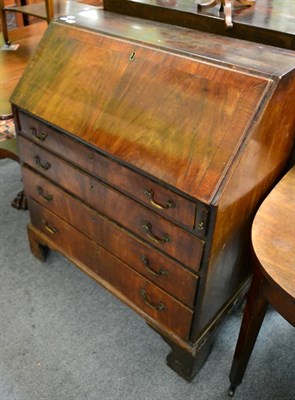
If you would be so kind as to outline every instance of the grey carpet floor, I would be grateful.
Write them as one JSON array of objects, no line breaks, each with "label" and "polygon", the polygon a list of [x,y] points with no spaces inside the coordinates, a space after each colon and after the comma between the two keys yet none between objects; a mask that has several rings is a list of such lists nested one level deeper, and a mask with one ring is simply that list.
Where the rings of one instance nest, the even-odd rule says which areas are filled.
[{"label": "grey carpet floor", "polygon": [[[227,392],[229,384],[228,375],[241,321],[241,314],[231,315],[221,328],[210,357],[192,383],[187,383],[165,365],[165,358],[169,351],[168,345],[135,313],[58,254],[51,252],[46,263],[41,263],[31,255],[26,234],[26,227],[29,217],[28,212],[18,211],[10,207],[10,202],[21,188],[19,165],[9,160],[1,160],[0,165],[0,221],[1,225],[0,272],[0,400],[7,400],[180,400],[209,400],[229,399]],[[270,308],[264,322],[243,382],[235,394],[235,400],[295,400],[294,361],[295,357],[295,341],[294,328]]]}]

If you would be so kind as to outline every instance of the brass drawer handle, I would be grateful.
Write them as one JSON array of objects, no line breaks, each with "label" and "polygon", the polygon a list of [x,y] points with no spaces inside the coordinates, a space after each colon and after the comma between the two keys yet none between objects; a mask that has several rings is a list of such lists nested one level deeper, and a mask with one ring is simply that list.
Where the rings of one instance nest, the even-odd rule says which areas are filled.
[{"label": "brass drawer handle", "polygon": [[42,142],[45,141],[46,137],[47,137],[47,133],[42,132],[38,134],[37,131],[38,130],[34,127],[32,127],[31,126],[30,131],[33,137],[37,140]]},{"label": "brass drawer handle", "polygon": [[162,205],[154,200],[154,193],[151,189],[147,188],[144,190],[144,194],[149,198],[150,202],[155,208],[163,210],[171,208],[174,208],[176,205],[174,201],[170,200],[169,199],[166,203],[166,205]]},{"label": "brass drawer handle", "polygon": [[168,275],[168,271],[166,269],[162,268],[158,271],[153,270],[149,265],[149,261],[147,257],[145,255],[141,255],[141,259],[144,264],[146,269],[153,275],[159,277],[159,276]]},{"label": "brass drawer handle", "polygon": [[51,164],[49,162],[43,163],[42,163],[40,158],[39,156],[35,156],[34,158],[36,165],[40,167],[42,169],[46,171],[51,167]]},{"label": "brass drawer handle", "polygon": [[43,188],[41,186],[37,186],[36,188],[37,192],[45,201],[50,202],[53,200],[53,196],[51,195],[45,195],[44,192]]},{"label": "brass drawer handle", "polygon": [[160,311],[164,311],[166,310],[166,306],[162,303],[156,304],[152,303],[152,302],[150,298],[146,292],[145,289],[141,289],[140,291],[140,295],[141,295],[146,305],[153,309],[153,310]]},{"label": "brass drawer handle", "polygon": [[42,223],[43,223],[45,228],[50,234],[54,234],[58,232],[58,229],[54,227],[50,227],[45,219],[42,219]]},{"label": "brass drawer handle", "polygon": [[152,233],[152,226],[150,222],[146,221],[144,221],[142,226],[146,233],[149,238],[154,242],[158,244],[163,244],[171,241],[171,236],[167,234],[164,234],[162,238],[160,238]]}]

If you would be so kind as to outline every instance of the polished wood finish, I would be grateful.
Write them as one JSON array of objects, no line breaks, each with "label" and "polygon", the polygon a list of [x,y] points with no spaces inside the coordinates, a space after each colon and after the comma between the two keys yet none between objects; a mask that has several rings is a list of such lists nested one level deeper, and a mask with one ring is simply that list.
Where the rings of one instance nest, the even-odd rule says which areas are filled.
[{"label": "polished wood finish", "polygon": [[[194,228],[196,209],[196,204],[149,179],[145,178],[140,174],[129,169],[96,152],[82,144],[77,142],[66,136],[61,136],[59,132],[53,129],[49,126],[23,113],[19,113],[23,135],[37,144],[42,140],[42,147],[53,152],[69,161],[75,160],[75,164],[91,174],[105,181],[105,182],[134,197],[139,201],[162,215],[185,225],[190,229]],[[153,192],[152,198],[147,194]],[[77,151],[79,152],[79,158],[76,157]],[[173,205],[167,207],[169,203]]]},{"label": "polished wood finish", "polygon": [[[270,281],[274,283],[284,291],[287,297],[295,299],[295,242],[294,238],[295,220],[295,167],[293,167],[272,191],[259,209],[254,221],[252,229],[252,241],[255,254],[262,268],[263,275]],[[284,311],[280,311],[285,318],[290,319],[284,315]],[[291,319],[294,323],[295,313]]]},{"label": "polished wood finish", "polygon": [[[185,269],[180,265],[118,226],[112,223],[105,217],[63,191],[43,177],[26,168],[23,171],[23,181],[26,188],[26,194],[56,214],[61,215],[73,226],[88,237],[99,242],[101,246],[129,265],[145,276],[157,285],[169,292],[189,306],[193,306],[195,293],[197,282],[197,276]],[[175,282],[179,283],[175,287]]]},{"label": "polished wood finish", "polygon": [[[39,230],[46,238],[43,242],[52,249],[58,250],[60,249],[86,273],[90,272],[101,283],[105,282],[104,286],[107,286],[109,290],[118,294],[120,298],[133,305],[133,308],[140,309],[142,314],[146,314],[156,320],[158,324],[167,326],[179,336],[183,339],[187,339],[189,334],[189,329],[192,316],[192,310],[176,300],[176,299],[152,284],[146,279],[108,252],[98,245],[93,241],[88,239],[61,219],[46,209],[40,207],[34,200],[29,199],[29,206],[33,226]],[[32,228],[29,227],[29,233]],[[38,241],[40,244],[40,236]],[[32,240],[29,234],[30,241]]]},{"label": "polished wood finish", "polygon": [[255,217],[252,229],[252,239],[255,265],[252,283],[249,293],[230,375],[231,386],[230,395],[234,394],[236,387],[241,383],[268,305],[270,304],[286,319],[295,327],[295,242],[294,237],[295,215],[295,168],[294,166],[264,200]]},{"label": "polished wood finish", "polygon": [[104,7],[106,10],[137,17],[171,24],[199,30],[225,36],[232,37],[289,49],[295,50],[294,6],[294,0],[262,0],[256,1],[254,6],[246,7],[236,2],[232,8],[232,17],[233,29],[226,29],[224,21],[224,13],[220,11],[220,6],[216,5],[214,8],[198,9],[198,2],[194,0],[176,1],[148,0],[104,0]]},{"label": "polished wood finish", "polygon": [[[168,364],[187,380],[191,380],[206,358],[221,323],[247,290],[251,271],[248,261],[251,222],[259,205],[286,168],[293,145],[295,129],[293,102],[295,95],[295,72],[294,55],[291,51],[265,46],[250,43],[135,18],[128,18],[101,10],[91,16],[76,15],[75,25],[59,18],[51,23],[33,60],[12,96],[25,184],[30,194],[32,221],[29,230],[34,254],[42,258],[39,247],[57,249],[135,309],[170,345],[173,351],[167,360]],[[121,277],[101,277],[108,268],[109,256],[117,266],[123,263],[132,276],[139,276],[138,282],[148,282],[149,290],[140,291],[141,300],[154,311],[148,314],[138,299],[138,287],[118,290],[114,280],[124,279],[125,267],[113,269]],[[167,316],[159,304],[166,304],[157,295],[163,292],[181,306],[179,315],[167,306]],[[70,234],[61,237],[44,232],[44,215],[49,229],[62,222]],[[152,278],[146,266],[159,273],[165,259],[174,278],[169,283],[166,274]],[[102,266],[82,249],[103,248],[108,255],[100,259]],[[187,297],[183,292],[182,279],[187,289]],[[147,194],[146,189],[152,189],[153,195]]]},{"label": "polished wood finish", "polygon": [[[11,95],[16,85],[43,35],[47,27],[47,23],[39,20],[39,22],[32,25],[24,26],[9,31],[10,42],[20,45],[17,50],[11,51],[0,51],[1,70],[0,79],[0,114],[1,118],[12,116],[11,105],[9,101]],[[85,0],[76,2],[60,0],[54,3],[54,16],[62,15],[61,16],[69,14],[74,15],[81,12],[92,13],[90,12],[102,6],[102,2],[97,0],[93,6]],[[43,1],[31,4],[35,13],[46,16],[45,5]],[[4,46],[4,40],[3,35],[0,35],[0,46]]]},{"label": "polished wood finish", "polygon": [[[11,105],[9,99],[11,95],[35,50],[39,42],[47,27],[46,23],[42,22],[40,23],[19,28],[11,31],[10,35],[12,42],[20,44],[16,51],[0,51],[1,68],[0,81],[0,89],[1,93],[0,100],[0,112],[1,118],[6,118],[12,115]],[[0,35],[0,45],[2,46],[4,42]]]},{"label": "polished wood finish", "polygon": [[[142,206],[133,200],[121,194],[80,170],[75,169],[68,163],[21,137],[19,138],[20,156],[23,162],[42,173],[49,179],[60,185],[68,191],[79,198],[83,198],[85,202],[110,219],[115,220],[119,224],[156,247],[182,262],[193,269],[198,269],[203,250],[203,242],[196,237]],[[151,225],[150,233],[144,228],[145,222]],[[169,236],[170,240],[162,240],[165,236]],[[97,199],[102,199],[98,203]]]},{"label": "polished wood finish", "polygon": [[[244,74],[243,79],[234,71],[208,64],[187,61],[186,57],[176,57],[172,54],[145,48],[134,42],[122,42],[118,49],[118,42],[110,37],[104,36],[87,38],[91,51],[91,64],[79,71],[79,80],[76,76],[79,62],[71,51],[74,44],[76,54],[83,54],[85,46],[81,38],[84,34],[78,29],[67,29],[61,24],[56,24],[52,33],[51,49],[39,47],[39,71],[34,71],[37,82],[36,91],[31,92],[22,84],[14,94],[19,104],[25,103],[30,112],[87,142],[91,142],[104,151],[152,175],[190,196],[206,203],[213,200],[217,186],[231,163],[232,153],[238,145],[249,122],[255,115],[257,105],[261,100],[270,81],[267,77]],[[68,60],[64,67],[59,63],[63,71],[62,80],[44,83],[44,70],[55,70],[57,61],[64,59]],[[68,117],[68,107],[62,105],[70,99],[72,107],[83,116],[84,112],[89,116],[86,128],[84,119],[77,117],[74,112],[72,119]],[[100,97],[94,101],[92,91],[94,78],[100,88]],[[63,46],[56,47],[56,41],[61,34],[63,38]],[[81,102],[81,96],[86,98],[87,110]],[[109,140],[109,136],[100,133],[109,131],[114,140]],[[129,58],[132,53],[137,53],[132,63]],[[107,62],[96,65],[96,58]],[[181,112],[175,112],[176,101]],[[56,108],[60,112],[55,114],[51,111]],[[128,82],[122,77],[123,73],[128,77]],[[84,83],[83,88],[79,87],[82,79]],[[43,107],[50,101],[51,107]],[[169,122],[169,131],[164,125]],[[104,76],[110,76],[109,80],[105,80]]]}]

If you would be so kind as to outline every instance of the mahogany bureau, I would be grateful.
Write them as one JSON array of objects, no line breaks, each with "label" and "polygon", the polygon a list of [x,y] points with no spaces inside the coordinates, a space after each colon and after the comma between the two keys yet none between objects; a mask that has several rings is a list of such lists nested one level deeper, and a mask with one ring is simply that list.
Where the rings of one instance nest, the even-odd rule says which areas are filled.
[{"label": "mahogany bureau", "polygon": [[173,26],[118,15],[99,10],[73,19],[59,18],[52,22],[11,98],[16,122],[24,188],[27,195],[31,219],[28,229],[31,251],[41,260],[45,259],[47,249],[58,251],[137,312],[168,342],[172,349],[167,358],[168,365],[186,379],[190,381],[207,357],[217,329],[235,304],[242,299],[248,287],[250,274],[248,256],[251,221],[260,202],[281,175],[288,161],[294,139],[295,60],[293,52]]}]

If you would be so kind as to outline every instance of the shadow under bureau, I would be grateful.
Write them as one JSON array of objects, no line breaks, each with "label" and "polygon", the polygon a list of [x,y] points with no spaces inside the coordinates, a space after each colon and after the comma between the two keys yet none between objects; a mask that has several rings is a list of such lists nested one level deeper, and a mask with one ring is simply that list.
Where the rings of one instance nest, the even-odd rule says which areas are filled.
[{"label": "shadow under bureau", "polygon": [[28,228],[31,250],[41,260],[45,259],[47,249],[57,250],[137,312],[168,342],[172,349],[167,358],[168,365],[186,379],[190,381],[207,357],[217,329],[235,304],[242,299],[249,284],[250,271],[248,261],[251,223],[257,207],[282,173],[289,159],[294,139],[295,116],[292,101],[295,97],[294,54],[289,51],[114,14],[99,9],[92,18],[77,16],[72,24],[66,19],[56,19],[51,23],[12,97],[23,177],[31,218]]}]

